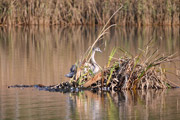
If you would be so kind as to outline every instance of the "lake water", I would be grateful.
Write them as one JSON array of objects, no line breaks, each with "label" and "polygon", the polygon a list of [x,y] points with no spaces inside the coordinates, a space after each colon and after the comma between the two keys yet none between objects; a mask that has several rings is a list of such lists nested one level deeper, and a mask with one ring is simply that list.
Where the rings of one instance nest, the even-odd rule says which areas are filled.
[{"label": "lake water", "polygon": [[[69,79],[64,77],[65,74],[69,72],[69,68],[84,54],[90,45],[94,42],[102,28],[103,27],[80,27],[76,26],[72,27],[42,27],[33,26],[35,27],[24,27],[0,28],[0,119],[25,119],[29,120],[40,119],[65,119],[69,120],[74,119],[122,119],[163,119],[175,120],[180,119],[180,89],[155,90],[141,91],[124,91],[117,93],[93,93],[89,91],[85,91],[77,93],[66,93],[66,94],[55,92],[40,91],[34,88],[26,88],[22,89],[14,88],[6,88],[10,85],[21,84],[31,85],[38,84],[49,85],[58,84],[59,82],[68,81]],[[171,54],[175,53],[180,56],[180,31],[179,27],[147,27],[141,28],[131,27],[127,28],[118,26],[109,30],[107,35],[95,45],[100,47],[103,52],[102,54],[98,53],[96,55],[96,61],[103,67],[108,61],[108,57],[114,47],[119,47],[125,49],[135,56],[147,44],[149,40],[153,39],[153,48],[159,48],[159,54]],[[180,71],[174,68],[180,68],[179,61],[174,64],[168,63],[166,66],[168,71],[175,73],[180,75]],[[180,80],[175,77],[171,74],[168,75],[169,80],[175,83],[180,86]],[[115,57],[119,57],[124,54],[118,50]]]}]

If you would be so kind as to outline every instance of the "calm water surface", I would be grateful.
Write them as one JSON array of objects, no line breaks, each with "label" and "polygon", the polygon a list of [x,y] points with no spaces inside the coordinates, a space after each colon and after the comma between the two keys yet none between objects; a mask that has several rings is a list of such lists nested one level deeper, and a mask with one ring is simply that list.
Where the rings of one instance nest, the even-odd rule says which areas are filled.
[{"label": "calm water surface", "polygon": [[[68,73],[69,69],[85,52],[92,43],[93,43],[101,29],[101,27],[68,27],[64,28],[58,27],[17,27],[12,28],[0,28],[0,119],[38,119],[83,119],[154,119],[170,119],[180,119],[180,89],[163,90],[153,91],[155,90],[143,91],[123,91],[119,93],[94,93],[87,91],[76,93],[65,93],[67,94],[53,92],[41,91],[33,88],[19,89],[14,88],[8,89],[7,85],[24,84],[29,84],[27,85],[39,84],[50,85],[69,80],[63,76]],[[116,27],[108,31],[109,33],[95,46],[99,46],[103,50],[103,54],[96,54],[96,60],[102,67],[107,63],[108,57],[111,51],[114,47],[120,47],[130,52],[135,56],[149,40],[153,39],[153,46],[159,49],[159,53],[164,54],[169,54],[176,53],[180,55],[180,31],[179,27],[151,27],[139,28],[131,27],[133,28]],[[173,73],[176,73],[180,75],[180,71],[175,70],[175,65],[173,64],[167,64],[167,69]],[[171,74],[168,74],[169,80],[173,81],[180,85],[180,80],[179,80]],[[123,54],[118,50],[116,57],[120,56]],[[176,62],[176,67],[180,69],[180,63]]]}]

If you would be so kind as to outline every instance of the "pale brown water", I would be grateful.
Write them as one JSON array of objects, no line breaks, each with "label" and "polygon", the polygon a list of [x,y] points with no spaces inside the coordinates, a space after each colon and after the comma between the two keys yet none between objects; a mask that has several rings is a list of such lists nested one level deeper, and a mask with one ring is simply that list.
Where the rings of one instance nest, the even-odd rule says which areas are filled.
[{"label": "pale brown water", "polygon": [[[14,88],[8,89],[7,85],[24,84],[30,85],[39,84],[50,85],[69,80],[63,76],[69,72],[69,68],[84,54],[87,49],[95,40],[102,27],[69,27],[65,28],[59,27],[19,27],[15,28],[0,28],[0,107],[0,119],[79,119],[156,119],[180,119],[180,89],[153,91],[147,91],[125,92],[117,94],[116,93],[112,94],[105,93],[101,94],[94,94],[87,91],[78,93],[77,95],[73,94],[66,94],[43,91],[39,91],[33,88],[19,89]],[[97,62],[102,66],[107,63],[109,54],[114,47],[120,47],[130,52],[134,55],[138,53],[138,48],[142,48],[149,40],[153,39],[155,46],[160,48],[160,53],[175,53],[180,54],[180,34],[179,27],[157,27],[133,28],[116,27],[115,29],[111,29],[107,35],[95,46],[100,46],[103,51],[102,55],[97,53],[96,58]],[[173,64],[166,64],[169,70],[174,73],[180,73],[179,71],[175,71]],[[180,85],[180,81],[171,75],[168,76],[170,80]],[[123,54],[119,51],[116,57]],[[176,67],[180,68],[179,63],[176,63]]]}]

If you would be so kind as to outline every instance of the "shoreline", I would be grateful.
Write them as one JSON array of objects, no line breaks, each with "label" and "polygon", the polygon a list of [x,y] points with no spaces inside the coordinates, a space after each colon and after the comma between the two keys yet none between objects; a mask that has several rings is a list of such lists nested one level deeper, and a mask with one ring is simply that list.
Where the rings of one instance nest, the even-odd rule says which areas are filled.
[{"label": "shoreline", "polygon": [[[95,24],[97,25],[88,24],[84,25],[86,24],[78,24],[68,25],[54,24],[55,25],[49,24],[13,24],[9,25],[5,24],[0,24],[0,27],[102,27],[105,25],[103,24]],[[154,24],[150,25],[144,25],[140,26],[136,25],[122,25],[116,24],[116,27],[134,27],[138,28],[149,27],[180,27],[180,24],[170,25],[171,24],[161,25]]]}]

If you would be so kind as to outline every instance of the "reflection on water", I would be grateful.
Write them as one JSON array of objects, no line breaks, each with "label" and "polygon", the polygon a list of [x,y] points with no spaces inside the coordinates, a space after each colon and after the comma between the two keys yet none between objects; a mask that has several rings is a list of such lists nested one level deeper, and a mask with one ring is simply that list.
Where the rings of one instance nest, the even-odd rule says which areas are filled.
[{"label": "reflection on water", "polygon": [[32,89],[28,88],[24,89],[8,89],[4,88],[6,89],[0,91],[1,96],[0,101],[1,102],[0,107],[0,119],[22,119],[31,120],[38,119],[36,120],[43,119],[54,119],[52,120],[58,119],[75,120],[75,119],[79,120],[90,119],[96,120],[107,119],[143,119],[147,120],[150,119],[157,120],[161,120],[170,119],[168,120],[176,119],[176,120],[180,118],[180,89],[159,90],[155,91],[156,90],[140,91],[124,91],[117,93],[106,93],[108,92],[100,93],[93,93],[89,91],[85,91],[77,93],[70,93],[64,94],[56,92],[39,91],[36,89]]},{"label": "reflection on water", "polygon": [[0,96],[1,94],[0,101],[0,120],[9,119],[31,120],[35,120],[35,119],[39,120],[44,119],[53,119],[55,118],[64,119],[65,115],[66,115],[66,111],[68,111],[67,105],[66,104],[67,100],[67,96],[59,93],[52,93],[44,91],[38,91],[34,89],[12,89],[8,89],[4,88],[6,89],[0,90]]},{"label": "reflection on water", "polygon": [[161,120],[168,119],[176,119],[180,118],[180,109],[179,111],[180,104],[179,106],[180,96],[179,94],[180,90],[175,89],[177,90],[160,90],[154,91],[156,90],[142,91],[124,91],[117,93],[108,93],[106,92],[97,94],[89,91],[81,92],[83,93],[71,94],[71,96],[69,101],[70,107],[70,118],[72,119],[76,118],[81,119],[146,119],[144,120],[151,119],[163,119]]},{"label": "reflection on water", "polygon": [[[83,55],[89,46],[93,43],[101,29],[101,27],[68,27],[64,28],[58,27],[37,27],[28,27],[0,28],[0,119],[49,119],[130,119],[163,119],[180,118],[179,101],[180,97],[179,95],[180,89],[161,91],[163,90],[155,91],[138,91],[134,92],[130,91],[126,91],[119,93],[96,93],[94,94],[88,91],[86,91],[74,94],[66,94],[42,91],[39,91],[35,89],[7,89],[7,85],[22,84],[26,84],[30,85],[35,84],[42,84],[47,85],[56,84],[60,82],[69,80],[63,76],[69,72],[69,68]],[[138,48],[142,48],[149,40],[153,39],[155,47],[159,47],[160,53],[176,53],[180,54],[180,40],[179,27],[153,27],[137,28],[133,27],[131,28],[117,27],[109,30],[107,35],[97,44],[104,52],[96,55],[97,62],[102,66],[106,64],[109,54],[114,47],[120,47],[130,52],[134,55],[138,52]],[[168,69],[175,73],[176,73],[172,64],[168,64]],[[176,81],[179,85],[180,81],[170,75],[171,80]],[[118,50],[117,55],[119,56],[123,54]],[[179,63],[177,63],[178,67],[180,68]]]}]

